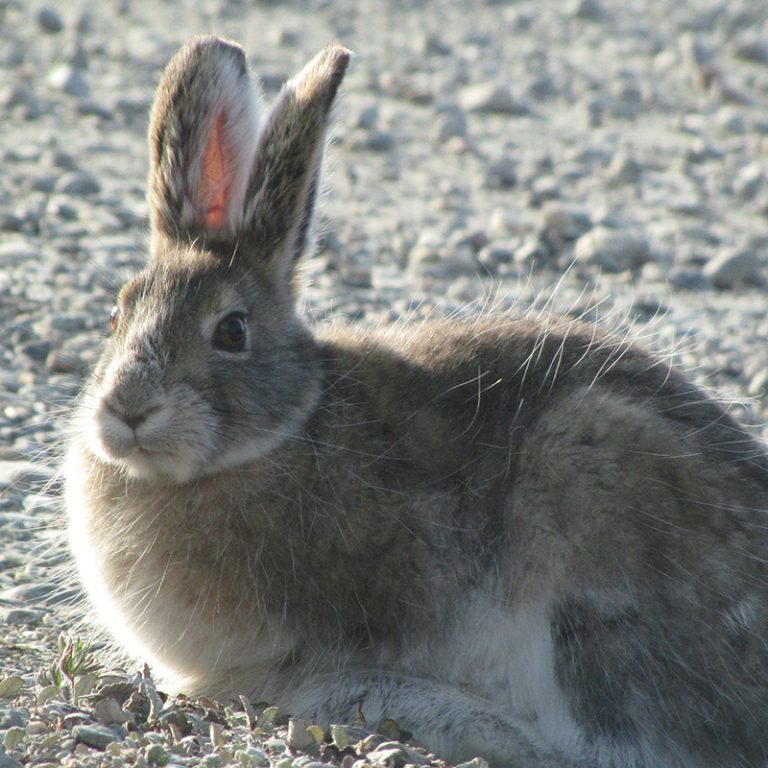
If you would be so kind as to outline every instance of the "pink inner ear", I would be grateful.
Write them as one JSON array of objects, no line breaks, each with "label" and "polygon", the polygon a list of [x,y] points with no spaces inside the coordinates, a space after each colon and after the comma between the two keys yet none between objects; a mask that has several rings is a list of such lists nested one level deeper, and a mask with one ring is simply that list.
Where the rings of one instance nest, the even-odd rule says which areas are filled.
[{"label": "pink inner ear", "polygon": [[201,172],[196,197],[196,208],[200,213],[204,227],[210,229],[221,229],[226,227],[228,222],[228,200],[232,177],[233,163],[231,148],[227,146],[224,128],[225,115],[223,110],[215,121],[203,155]]}]

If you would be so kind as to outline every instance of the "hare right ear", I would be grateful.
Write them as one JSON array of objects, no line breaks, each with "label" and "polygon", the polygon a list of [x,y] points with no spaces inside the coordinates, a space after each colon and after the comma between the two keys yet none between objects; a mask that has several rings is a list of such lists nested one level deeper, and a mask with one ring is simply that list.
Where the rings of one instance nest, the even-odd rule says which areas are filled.
[{"label": "hare right ear", "polygon": [[215,37],[200,37],[191,41],[176,54],[167,67],[160,82],[152,111],[149,134],[151,161],[149,196],[153,234],[184,242],[200,237],[234,242],[241,217],[250,174],[257,147],[261,107],[261,96],[248,72],[245,54],[240,46]]}]

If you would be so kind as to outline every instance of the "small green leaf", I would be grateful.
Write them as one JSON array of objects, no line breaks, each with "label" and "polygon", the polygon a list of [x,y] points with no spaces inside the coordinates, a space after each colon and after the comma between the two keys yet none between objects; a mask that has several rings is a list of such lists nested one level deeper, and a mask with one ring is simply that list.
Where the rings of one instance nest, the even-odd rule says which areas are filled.
[{"label": "small green leaf", "polygon": [[19,746],[27,734],[24,729],[20,727],[11,727],[6,732],[4,740],[4,746],[6,751],[10,751]]},{"label": "small green leaf", "polygon": [[273,726],[275,720],[279,714],[279,709],[273,706],[272,707],[268,707],[262,711],[258,718],[258,725],[262,728],[269,728]]},{"label": "small green leaf", "polygon": [[8,676],[1,680],[0,681],[0,698],[9,698],[20,692],[23,688],[23,681],[21,677],[17,676]]}]

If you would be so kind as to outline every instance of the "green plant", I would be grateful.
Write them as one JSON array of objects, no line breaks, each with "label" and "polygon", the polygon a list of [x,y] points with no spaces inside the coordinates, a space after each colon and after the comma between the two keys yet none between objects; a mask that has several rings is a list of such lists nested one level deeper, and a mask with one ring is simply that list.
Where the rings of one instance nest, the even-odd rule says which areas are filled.
[{"label": "green plant", "polygon": [[89,691],[93,684],[98,665],[91,656],[89,645],[79,638],[72,639],[62,634],[58,639],[59,655],[58,659],[40,672],[38,678],[42,685],[54,686],[60,690],[63,689],[65,681],[69,684],[73,704],[77,705],[79,696]]}]

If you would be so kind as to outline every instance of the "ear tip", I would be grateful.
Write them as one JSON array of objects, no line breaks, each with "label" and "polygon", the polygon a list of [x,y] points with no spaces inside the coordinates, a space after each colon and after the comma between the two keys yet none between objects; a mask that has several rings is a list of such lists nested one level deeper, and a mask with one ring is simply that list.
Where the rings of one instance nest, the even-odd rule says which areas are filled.
[{"label": "ear tip", "polygon": [[287,88],[300,103],[313,101],[318,99],[330,105],[343,78],[353,53],[349,49],[337,44],[331,44],[320,50],[312,60],[293,78],[286,84]]},{"label": "ear tip", "polygon": [[350,49],[338,44],[330,44],[320,51],[318,58],[325,66],[332,75],[341,78],[344,74],[354,54]]},{"label": "ear tip", "polygon": [[178,52],[174,59],[182,62],[197,61],[214,63],[218,61],[234,58],[243,69],[246,65],[246,55],[242,46],[235,41],[223,37],[211,35],[199,35],[190,39]]}]

